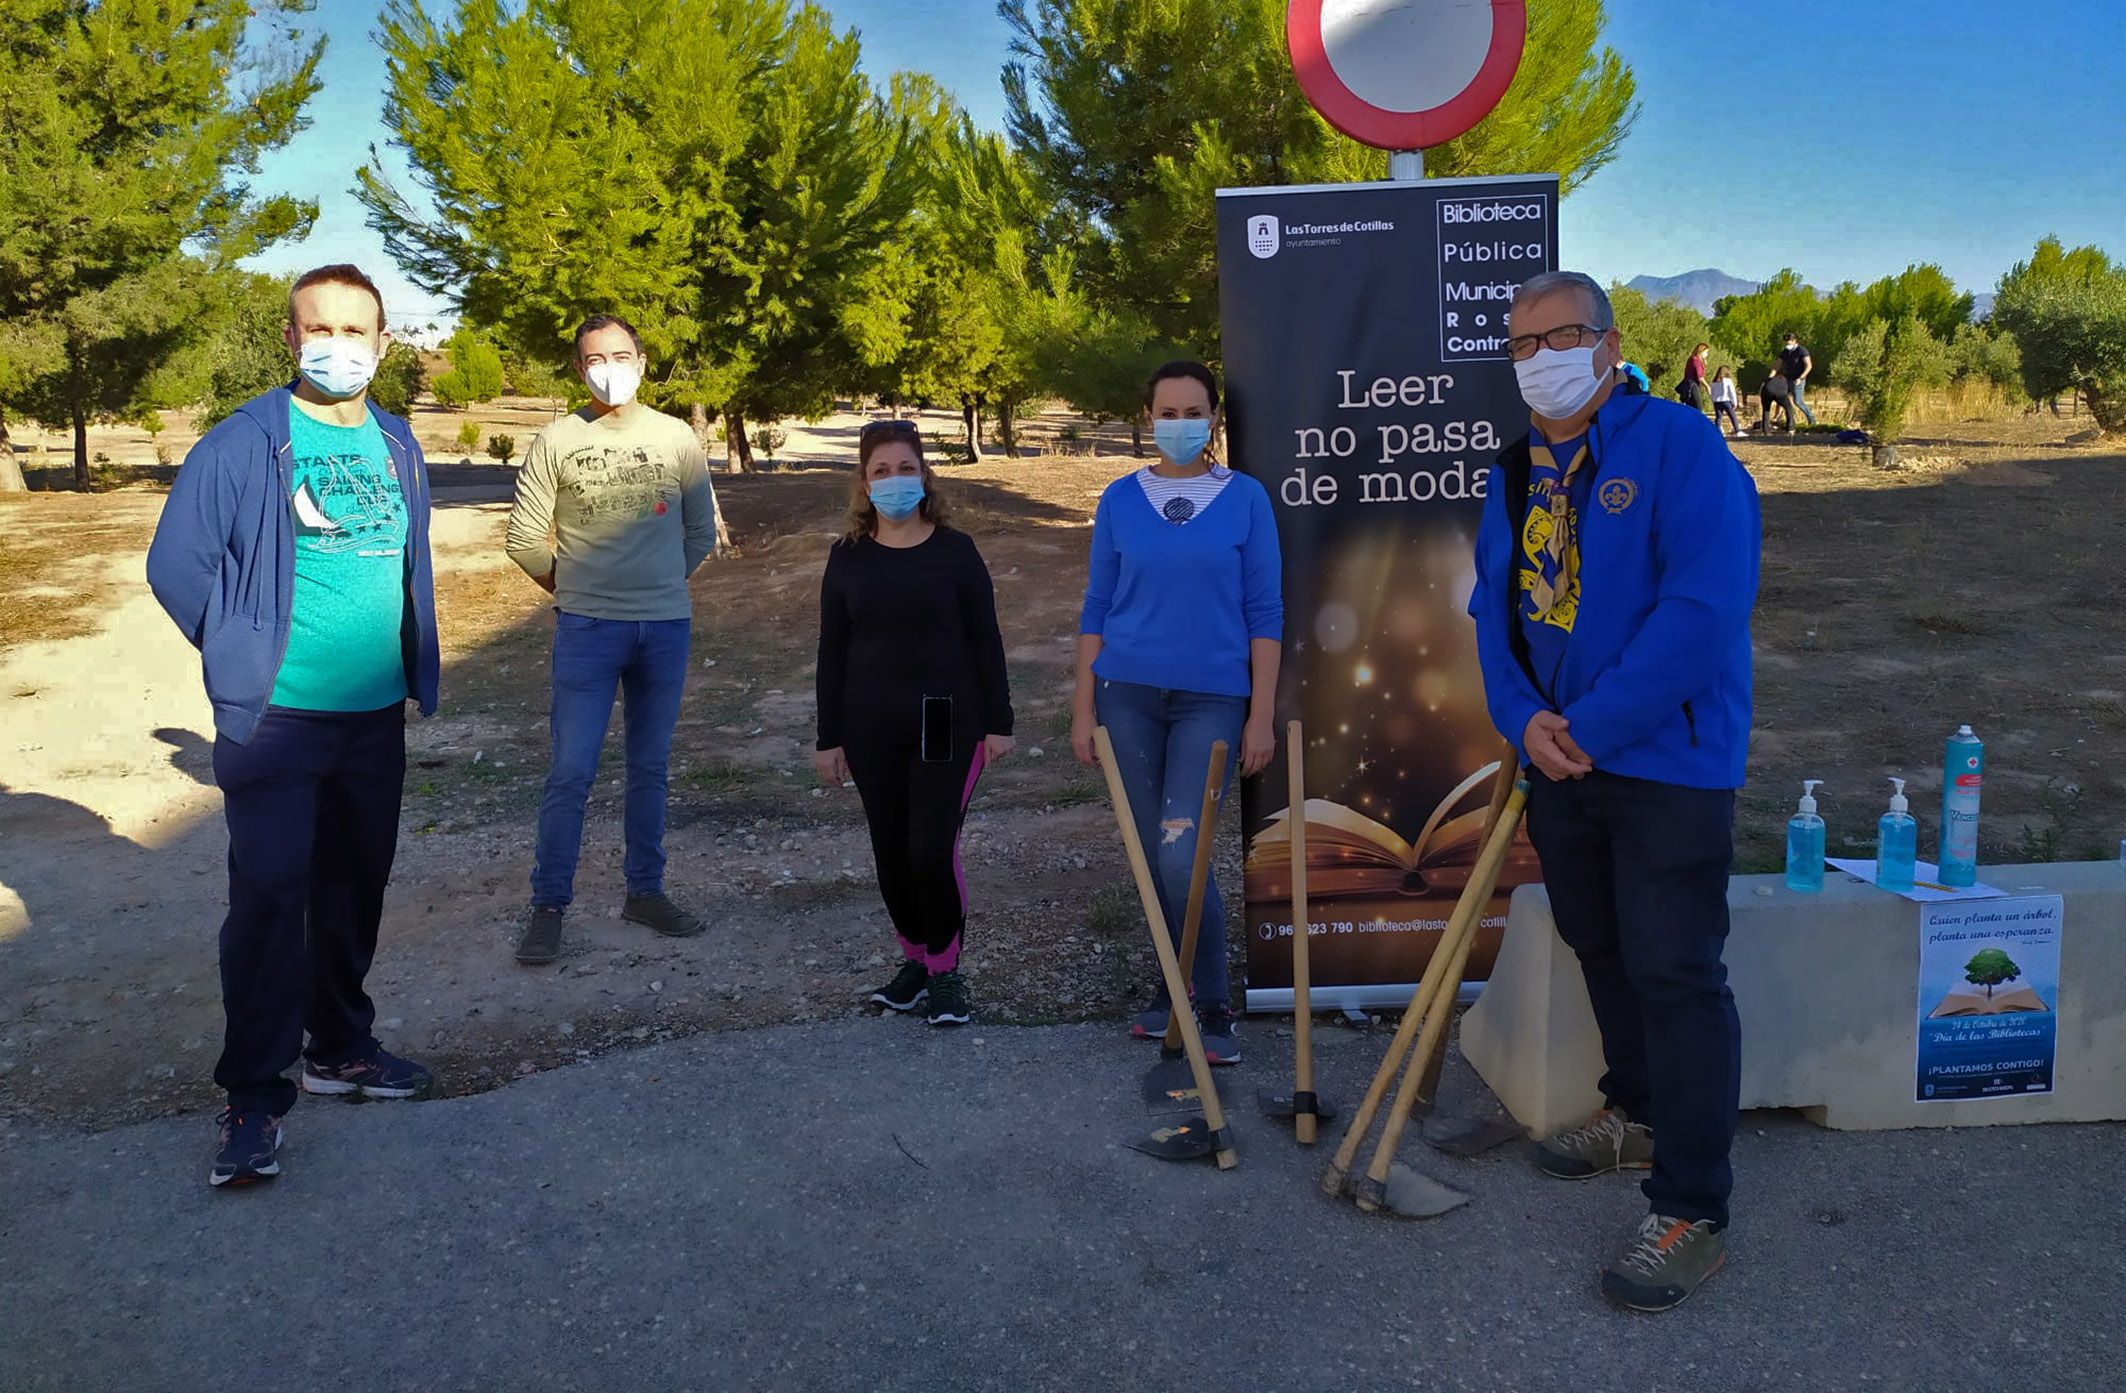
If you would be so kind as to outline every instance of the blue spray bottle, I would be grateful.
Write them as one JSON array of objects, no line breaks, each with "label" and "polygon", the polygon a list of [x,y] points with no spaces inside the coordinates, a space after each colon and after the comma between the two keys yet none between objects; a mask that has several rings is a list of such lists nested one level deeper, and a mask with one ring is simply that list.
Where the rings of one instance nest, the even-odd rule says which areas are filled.
[{"label": "blue spray bottle", "polygon": [[1940,884],[1951,887],[1970,887],[1976,883],[1979,815],[1983,770],[1983,744],[1966,724],[1945,742],[1942,813],[1939,858]]},{"label": "blue spray bottle", "polygon": [[1917,823],[1909,814],[1904,779],[1892,777],[1890,781],[1894,789],[1888,811],[1878,822],[1879,839],[1876,883],[1880,888],[1897,892],[1909,892],[1914,888],[1917,832]]},{"label": "blue spray bottle", "polygon": [[1821,780],[1806,780],[1797,811],[1788,823],[1785,882],[1789,889],[1805,893],[1819,892],[1823,888],[1825,864],[1825,823],[1817,814],[1817,801],[1814,795]]}]

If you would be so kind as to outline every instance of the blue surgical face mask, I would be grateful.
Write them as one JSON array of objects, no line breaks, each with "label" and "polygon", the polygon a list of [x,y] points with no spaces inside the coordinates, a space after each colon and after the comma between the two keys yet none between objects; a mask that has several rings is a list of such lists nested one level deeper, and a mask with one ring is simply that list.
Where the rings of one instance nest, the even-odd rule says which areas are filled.
[{"label": "blue surgical face mask", "polygon": [[1207,448],[1211,434],[1211,421],[1201,418],[1163,418],[1153,421],[1154,444],[1161,454],[1178,466],[1186,466],[1195,462]]},{"label": "blue surgical face mask", "polygon": [[333,337],[304,341],[297,364],[301,377],[320,393],[334,399],[351,398],[364,390],[374,376],[378,362],[376,354],[365,342],[357,339]]},{"label": "blue surgical face mask", "polygon": [[877,512],[887,520],[900,521],[915,512],[925,495],[924,486],[920,475],[897,475],[870,482],[868,489],[869,496]]}]

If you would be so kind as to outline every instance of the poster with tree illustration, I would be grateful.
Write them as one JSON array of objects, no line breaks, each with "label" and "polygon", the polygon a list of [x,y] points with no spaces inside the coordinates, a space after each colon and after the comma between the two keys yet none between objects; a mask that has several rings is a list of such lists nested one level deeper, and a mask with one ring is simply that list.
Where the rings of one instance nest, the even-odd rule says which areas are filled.
[{"label": "poster with tree illustration", "polygon": [[1921,1101],[1957,1101],[2051,1092],[2055,1068],[2060,980],[2061,896],[2049,896],[1926,905],[1922,908],[1917,1043],[1917,1098]]}]

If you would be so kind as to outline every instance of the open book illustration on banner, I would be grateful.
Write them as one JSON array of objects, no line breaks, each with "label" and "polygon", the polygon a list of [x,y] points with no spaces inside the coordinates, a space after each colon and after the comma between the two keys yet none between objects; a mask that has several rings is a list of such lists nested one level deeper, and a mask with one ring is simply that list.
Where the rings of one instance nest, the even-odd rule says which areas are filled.
[{"label": "open book illustration on banner", "polygon": [[[1307,799],[1305,806],[1308,891],[1314,897],[1458,895],[1469,880],[1480,849],[1492,781],[1499,767],[1495,761],[1468,776],[1438,803],[1414,841],[1405,841],[1384,823],[1328,799]],[[1291,809],[1276,812],[1252,841],[1246,865],[1251,896],[1279,898],[1290,895]],[[1537,861],[1523,830],[1509,849],[1502,884],[1536,879]]]},{"label": "open book illustration on banner", "polygon": [[1990,996],[1982,986],[1960,986],[1947,993],[1929,1014],[1929,1018],[1942,1018],[2044,1012],[2050,1009],[2032,987],[2025,986],[1991,991]]}]

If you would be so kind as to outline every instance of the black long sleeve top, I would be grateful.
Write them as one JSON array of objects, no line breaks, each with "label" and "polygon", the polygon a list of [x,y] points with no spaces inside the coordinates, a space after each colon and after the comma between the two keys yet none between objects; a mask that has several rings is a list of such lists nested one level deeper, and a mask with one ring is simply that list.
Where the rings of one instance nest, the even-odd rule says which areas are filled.
[{"label": "black long sleeve top", "polygon": [[823,576],[817,672],[818,749],[834,749],[844,745],[852,708],[898,712],[906,704],[908,729],[915,730],[924,695],[952,695],[979,708],[957,717],[982,734],[1011,735],[1014,719],[991,578],[976,545],[967,534],[940,527],[924,542],[911,548],[889,548],[870,538],[832,546]]}]

